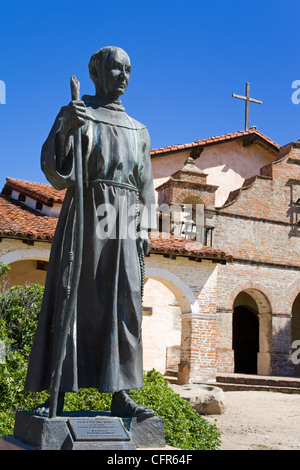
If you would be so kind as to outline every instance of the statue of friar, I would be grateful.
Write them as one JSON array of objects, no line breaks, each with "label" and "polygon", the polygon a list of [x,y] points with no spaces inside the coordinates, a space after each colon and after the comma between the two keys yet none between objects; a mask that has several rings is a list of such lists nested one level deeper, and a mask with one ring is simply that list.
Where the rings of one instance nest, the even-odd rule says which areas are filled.
[{"label": "statue of friar", "polygon": [[[140,256],[149,249],[148,233],[155,203],[150,153],[150,139],[146,127],[127,115],[118,98],[123,95],[128,85],[131,69],[130,59],[125,51],[116,47],[104,47],[92,56],[89,63],[89,74],[95,85],[95,96],[83,96],[81,100],[73,100],[61,110],[42,149],[41,166],[49,182],[58,190],[67,188],[52,246],[43,301],[31,353],[24,390],[33,391],[50,390],[53,372],[56,366],[56,351],[65,307],[70,265],[69,255],[74,241],[74,133],[81,130],[83,177],[84,223],[82,268],[77,293],[77,302],[68,337],[59,390],[57,413],[62,413],[65,392],[76,392],[80,388],[94,388],[102,392],[113,393],[111,412],[113,416],[154,416],[153,410],[139,406],[129,397],[128,390],[143,388],[142,341],[141,333],[143,268]],[[49,400],[35,408],[34,413],[45,416],[49,413]],[[138,225],[135,218],[137,208],[140,215]]]}]

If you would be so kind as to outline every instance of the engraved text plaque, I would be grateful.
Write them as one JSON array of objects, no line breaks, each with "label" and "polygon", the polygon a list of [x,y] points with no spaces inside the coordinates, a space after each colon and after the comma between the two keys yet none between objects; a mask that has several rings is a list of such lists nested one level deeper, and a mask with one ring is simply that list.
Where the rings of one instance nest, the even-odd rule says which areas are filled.
[{"label": "engraved text plaque", "polygon": [[98,417],[100,418],[74,419],[69,419],[68,422],[72,432],[74,440],[79,441],[129,441],[130,437],[124,426],[122,422],[119,418],[106,418]]}]

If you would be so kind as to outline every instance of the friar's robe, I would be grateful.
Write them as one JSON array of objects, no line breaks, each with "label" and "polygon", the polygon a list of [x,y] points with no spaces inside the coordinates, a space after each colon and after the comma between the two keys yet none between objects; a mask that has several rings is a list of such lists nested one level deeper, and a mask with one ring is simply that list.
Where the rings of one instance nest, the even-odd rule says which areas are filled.
[{"label": "friar's robe", "polygon": [[[68,340],[60,387],[61,391],[76,391],[80,388],[96,388],[103,393],[142,387],[142,343],[141,338],[142,304],[141,292],[142,274],[140,242],[131,234],[138,229],[135,211],[139,204],[143,228],[148,229],[155,205],[153,181],[150,157],[150,139],[146,127],[128,116],[119,102],[100,106],[95,97],[84,97],[87,111],[86,123],[81,128],[84,177],[84,235],[82,268],[77,297],[77,305]],[[62,150],[58,137],[61,127],[64,108],[62,108],[42,149],[41,166],[49,182],[57,189],[68,188],[61,211],[52,246],[43,300],[36,333],[32,348],[25,385],[26,390],[38,391],[49,389],[56,359],[57,344],[66,302],[66,289],[70,275],[69,254],[72,250],[74,217],[74,177],[73,144]]]}]

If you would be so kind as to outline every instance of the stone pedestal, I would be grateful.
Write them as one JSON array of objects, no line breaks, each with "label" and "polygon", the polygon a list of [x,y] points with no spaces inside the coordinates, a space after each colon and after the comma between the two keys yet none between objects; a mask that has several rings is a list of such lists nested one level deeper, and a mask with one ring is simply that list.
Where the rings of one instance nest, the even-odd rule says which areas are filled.
[{"label": "stone pedestal", "polygon": [[16,416],[13,439],[2,438],[2,446],[12,445],[39,450],[135,450],[140,447],[164,447],[165,443],[164,436],[164,419],[160,417],[153,417],[142,420],[137,418],[120,418],[112,417],[110,412],[64,412],[61,416],[53,418],[45,418],[32,415],[28,412],[17,412]]}]

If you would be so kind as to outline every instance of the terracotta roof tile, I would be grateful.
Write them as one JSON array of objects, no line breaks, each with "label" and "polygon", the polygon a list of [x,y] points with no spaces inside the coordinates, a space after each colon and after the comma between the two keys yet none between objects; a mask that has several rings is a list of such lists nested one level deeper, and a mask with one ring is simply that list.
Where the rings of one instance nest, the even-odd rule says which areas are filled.
[{"label": "terracotta roof tile", "polygon": [[51,205],[54,203],[61,203],[63,202],[66,190],[59,191],[55,189],[50,185],[46,183],[40,183],[18,179],[6,177],[6,183],[2,191],[2,194],[10,194],[10,190],[12,189],[20,192],[47,205]]},{"label": "terracotta roof tile", "polygon": [[276,143],[269,138],[264,135],[254,128],[250,128],[249,130],[240,131],[233,133],[228,133],[223,135],[217,136],[195,141],[191,143],[185,144],[167,146],[162,148],[152,149],[150,154],[153,156],[170,152],[182,150],[183,146],[186,149],[191,149],[194,147],[209,145],[216,143],[221,143],[229,140],[233,140],[239,138],[249,135],[256,136],[264,141],[268,145],[274,149],[280,151],[278,150],[282,147]]},{"label": "terracotta roof tile", "polygon": [[202,245],[196,242],[188,240],[182,237],[177,237],[167,233],[155,232],[151,232],[150,237],[151,244],[150,249],[150,253],[166,254],[178,256],[186,256],[195,258],[225,261],[232,261],[232,256],[227,254],[222,250]]},{"label": "terracotta roof tile", "polygon": [[27,207],[23,204],[1,195],[0,196],[0,236],[5,237],[38,240],[52,240],[57,223],[57,219],[43,215],[36,211]]}]

